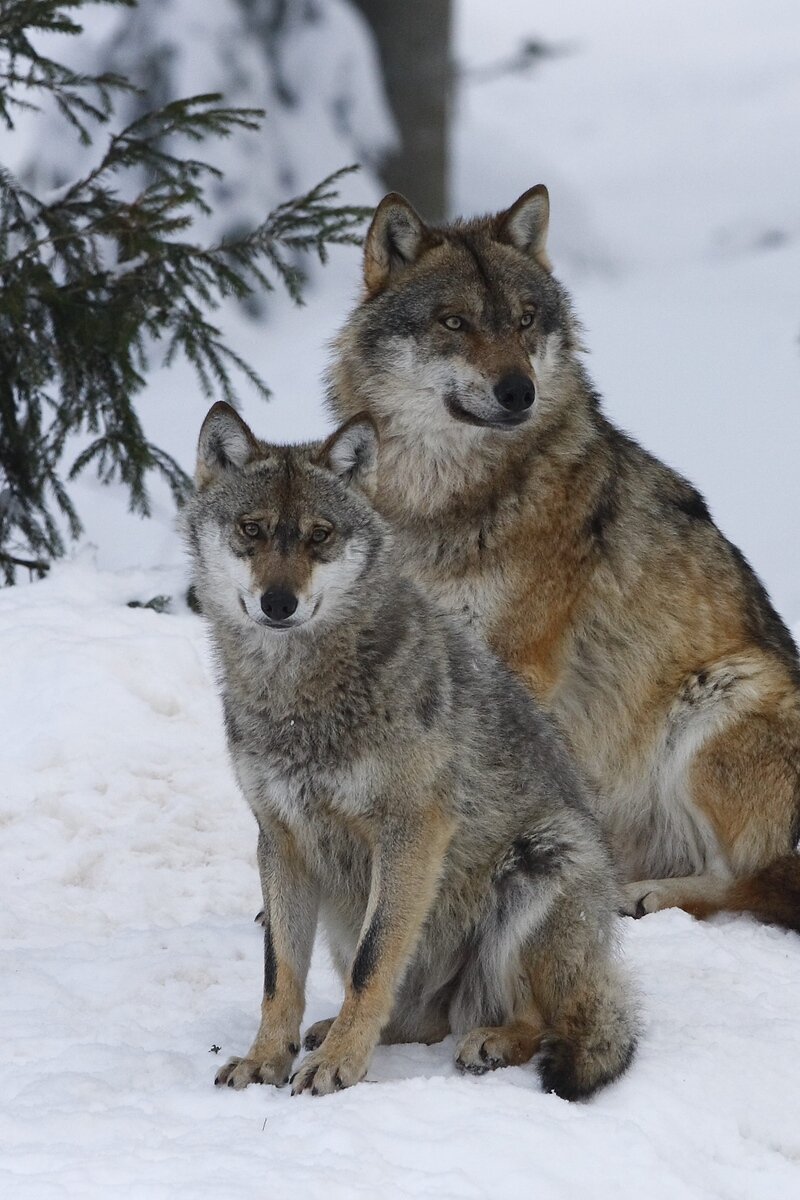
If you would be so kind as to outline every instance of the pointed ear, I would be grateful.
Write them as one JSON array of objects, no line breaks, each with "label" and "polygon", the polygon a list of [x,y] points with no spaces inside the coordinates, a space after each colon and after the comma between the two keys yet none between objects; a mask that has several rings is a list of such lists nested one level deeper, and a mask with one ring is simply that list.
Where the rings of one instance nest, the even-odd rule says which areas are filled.
[{"label": "pointed ear", "polygon": [[398,193],[389,193],[381,201],[376,210],[365,240],[364,275],[368,293],[374,295],[383,290],[394,273],[418,260],[425,250],[438,242],[408,201]]},{"label": "pointed ear", "polygon": [[378,439],[375,427],[370,417],[365,414],[358,414],[349,420],[328,438],[321,449],[318,460],[324,466],[335,474],[346,484],[354,483],[369,496],[374,491],[377,461]]},{"label": "pointed ear", "polygon": [[241,468],[254,457],[259,448],[257,440],[247,425],[230,405],[221,401],[214,404],[208,413],[201,428],[198,443],[195,481],[198,488],[203,488],[219,477],[223,472]]},{"label": "pointed ear", "polygon": [[552,267],[546,251],[546,243],[549,221],[549,197],[547,189],[543,184],[538,184],[527,191],[505,212],[498,217],[498,239],[511,245],[534,258],[545,270],[551,271]]}]

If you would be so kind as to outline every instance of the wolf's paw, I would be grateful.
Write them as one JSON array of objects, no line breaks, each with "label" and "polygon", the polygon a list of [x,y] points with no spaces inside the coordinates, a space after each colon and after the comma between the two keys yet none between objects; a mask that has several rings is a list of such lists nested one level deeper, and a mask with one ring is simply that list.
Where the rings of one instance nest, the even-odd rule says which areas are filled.
[{"label": "wolf's paw", "polygon": [[227,1086],[238,1090],[247,1087],[250,1083],[269,1084],[281,1087],[288,1082],[292,1064],[299,1047],[292,1042],[286,1049],[263,1059],[233,1057],[217,1072],[214,1083],[218,1087]]},{"label": "wolf's paw", "polygon": [[456,1051],[455,1064],[459,1070],[478,1075],[503,1067],[527,1062],[538,1049],[541,1038],[540,1030],[521,1022],[509,1027],[479,1027],[469,1032],[461,1041]]},{"label": "wolf's paw", "polygon": [[620,913],[637,919],[670,906],[674,903],[670,897],[668,887],[663,886],[670,881],[649,880],[629,883],[625,885],[622,890],[623,899],[620,909]]},{"label": "wolf's paw", "polygon": [[307,1051],[312,1051],[318,1049],[324,1041],[333,1023],[334,1018],[329,1018],[315,1022],[309,1027],[303,1039],[303,1048]]},{"label": "wolf's paw", "polygon": [[297,1095],[306,1090],[315,1096],[328,1094],[353,1085],[363,1078],[368,1068],[371,1055],[356,1049],[350,1049],[343,1045],[337,1053],[326,1052],[327,1041],[321,1047],[308,1055],[301,1064],[299,1069],[292,1078],[292,1094]]}]

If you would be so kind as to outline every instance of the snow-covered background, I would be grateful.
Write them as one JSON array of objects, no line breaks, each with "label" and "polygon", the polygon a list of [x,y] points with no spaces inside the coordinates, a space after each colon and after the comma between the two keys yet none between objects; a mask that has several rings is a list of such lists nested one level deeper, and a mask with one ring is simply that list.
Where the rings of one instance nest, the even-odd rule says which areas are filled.
[{"label": "snow-covered background", "polygon": [[[800,941],[738,918],[701,925],[676,912],[625,925],[625,949],[641,985],[645,1033],[629,1076],[585,1106],[541,1094],[531,1067],[463,1080],[450,1067],[451,1046],[379,1049],[366,1084],[319,1102],[266,1088],[218,1092],[210,1085],[220,1060],[248,1045],[257,1020],[261,964],[253,823],[228,769],[202,622],[182,608],[183,568],[168,498],[157,493],[156,519],[144,524],[126,514],[125,496],[85,480],[76,490],[88,538],[46,581],[0,593],[0,889],[0,1024],[7,1063],[0,1084],[0,1194],[27,1198],[296,1196],[314,1197],[562,1198],[780,1200],[799,1194]],[[470,68],[507,58],[527,35],[564,48],[532,73],[485,80],[466,72],[455,98],[453,208],[468,212],[504,206],[540,179],[552,189],[552,256],[585,321],[595,377],[613,417],[702,487],[719,522],[755,564],[789,622],[800,621],[800,555],[795,534],[800,450],[800,9],[794,0],[559,0],[558,5],[462,0],[456,5],[456,58]],[[343,0],[330,0],[327,27],[299,30],[285,69],[303,83],[304,103],[268,136],[296,191],[392,136],[379,100],[357,106],[375,66],[367,41]],[[341,248],[297,311],[276,296],[259,324],[232,310],[223,316],[234,341],[276,390],[270,405],[243,394],[243,411],[261,434],[279,439],[317,435],[324,427],[320,382],[328,342],[358,292],[359,252]],[[156,373],[141,406],[150,435],[188,466],[205,406],[189,370]],[[179,91],[205,90],[212,7],[170,1],[185,56],[176,60]],[[308,1021],[335,1012],[339,991],[320,947],[310,981]],[[17,162],[36,149],[30,124],[1,152]],[[269,163],[257,177],[268,207],[284,179]],[[176,597],[170,615],[125,606],[158,594]],[[368,169],[347,197],[377,199],[380,185]],[[250,179],[241,158],[229,158],[231,177]]]}]

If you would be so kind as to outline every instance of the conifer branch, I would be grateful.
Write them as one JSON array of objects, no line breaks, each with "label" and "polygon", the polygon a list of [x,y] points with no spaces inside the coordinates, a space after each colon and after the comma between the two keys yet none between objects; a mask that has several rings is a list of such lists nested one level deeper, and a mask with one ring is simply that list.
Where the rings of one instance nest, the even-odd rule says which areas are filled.
[{"label": "conifer branch", "polygon": [[[135,411],[135,400],[147,380],[149,345],[162,343],[167,366],[182,353],[193,366],[202,392],[236,403],[238,377],[268,398],[266,381],[226,341],[211,316],[228,296],[242,301],[282,285],[298,305],[304,300],[296,255],[309,252],[325,263],[329,245],[357,242],[368,210],[339,203],[337,185],[353,166],[336,172],[303,195],[280,205],[254,229],[207,247],[190,239],[196,218],[211,212],[205,189],[221,172],[201,158],[182,155],[179,145],[258,129],[261,110],[226,107],[217,93],[177,99],[111,133],[95,165],[55,194],[39,197],[5,168],[0,168],[0,574],[11,583],[18,566],[40,565],[65,552],[65,536],[78,537],[82,525],[65,485],[89,468],[104,482],[119,481],[127,488],[132,511],[150,514],[147,480],[152,471],[164,478],[179,503],[190,482],[178,462],[148,440]],[[13,129],[15,111],[32,102],[30,94],[49,93],[85,143],[112,119],[114,95],[132,86],[115,75],[81,76],[41,54],[30,39],[41,32],[81,33],[76,16],[87,0],[4,0],[0,12],[0,120]],[[70,465],[63,460],[76,434],[87,443]],[[134,0],[99,0],[104,3],[130,5]]]}]

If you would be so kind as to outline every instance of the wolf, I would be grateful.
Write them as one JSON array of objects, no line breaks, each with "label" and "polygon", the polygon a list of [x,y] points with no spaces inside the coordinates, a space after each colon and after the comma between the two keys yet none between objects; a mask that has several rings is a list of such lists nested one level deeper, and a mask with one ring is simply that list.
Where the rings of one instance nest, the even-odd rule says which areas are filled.
[{"label": "wolf", "polygon": [[351,421],[324,443],[284,447],[259,442],[233,409],[220,402],[211,409],[200,434],[195,495],[186,508],[185,525],[197,591],[216,650],[229,750],[239,783],[259,825],[258,855],[265,901],[264,986],[260,1028],[245,1057],[231,1059],[216,1075],[216,1084],[286,1083],[299,1050],[305,981],[317,920],[321,917],[346,994],[337,1018],[312,1027],[305,1047],[312,1049],[293,1076],[293,1092],[331,1093],[364,1077],[377,1041],[436,1041],[456,1033],[458,1067],[473,1074],[527,1061],[538,1051],[543,1087],[569,1099],[585,1098],[626,1070],[636,1042],[636,1004],[617,957],[618,885],[577,769],[557,732],[513,674],[397,569],[389,531],[367,498],[375,476],[376,436],[369,422]]},{"label": "wolf", "polygon": [[550,205],[546,187],[537,184],[501,213],[435,228],[427,225],[404,197],[390,193],[378,206],[364,245],[364,293],[336,341],[328,398],[335,419],[367,413],[380,437],[374,503],[391,525],[404,569],[453,614],[460,614],[516,673],[560,726],[591,785],[589,795],[625,882],[625,911],[638,917],[674,905],[700,917],[728,909],[800,931],[800,859],[794,851],[800,832],[800,665],[793,640],[741,552],[719,531],[700,492],[609,422],[583,363],[581,333],[568,293],[553,274],[546,247]]}]

